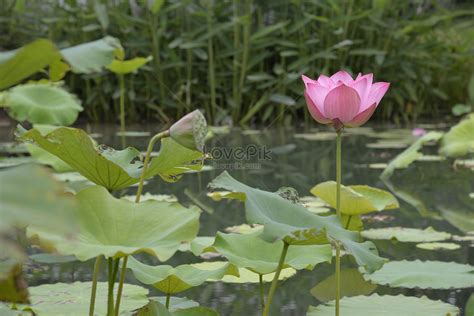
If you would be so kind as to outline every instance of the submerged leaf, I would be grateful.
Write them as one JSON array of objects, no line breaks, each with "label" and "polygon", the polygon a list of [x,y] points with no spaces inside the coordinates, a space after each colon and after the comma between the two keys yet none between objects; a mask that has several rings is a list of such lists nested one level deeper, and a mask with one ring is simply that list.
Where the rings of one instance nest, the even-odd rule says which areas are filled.
[{"label": "submerged leaf", "polygon": [[441,232],[437,231],[431,227],[429,227],[423,230],[414,228],[394,227],[387,227],[385,228],[379,228],[366,230],[361,232],[362,236],[369,239],[377,239],[388,240],[393,239],[397,240],[401,242],[430,242],[446,240],[451,238],[451,234],[445,232]]},{"label": "submerged leaf", "polygon": [[[364,185],[357,185],[347,186],[341,185],[341,213],[348,215],[356,215],[365,214],[370,212],[386,210],[398,208],[399,206],[397,199],[389,192],[379,189]],[[331,206],[331,207],[336,208],[336,182],[332,181],[327,181],[317,185],[311,189],[311,193],[319,197]]]},{"label": "submerged leaf", "polygon": [[131,257],[128,263],[128,268],[131,269],[135,277],[142,283],[153,286],[164,293],[173,294],[181,292],[193,287],[199,286],[209,279],[217,280],[221,279],[224,275],[230,275],[239,276],[238,271],[236,267],[227,262],[205,262],[197,264],[186,264],[175,267],[167,265],[150,266],[142,263]]},{"label": "submerged leaf", "polygon": [[[341,291],[340,293],[341,297],[350,297],[360,295],[370,295],[377,287],[377,285],[367,282],[362,275],[357,269],[342,269],[340,272],[341,282],[340,287]],[[316,286],[311,289],[311,294],[319,300],[323,302],[334,300],[336,296],[336,279],[334,274],[319,282]]]},{"label": "submerged leaf", "polygon": [[264,226],[261,236],[264,240],[271,242],[282,240],[292,245],[324,244],[329,242],[328,237],[340,241],[348,253],[353,255],[359,265],[363,266],[372,271],[381,267],[385,260],[379,257],[375,247],[371,242],[357,243],[359,234],[343,229],[335,216],[322,217],[309,212],[303,205],[289,201],[274,193],[252,188],[232,178],[228,173],[224,172],[210,183],[209,187],[213,189],[221,189],[245,194],[246,220],[252,224],[263,224]]},{"label": "submerged leaf", "polygon": [[443,155],[451,157],[458,157],[468,154],[466,153],[474,152],[474,114],[472,114],[450,129],[444,136],[441,142],[441,146],[439,152]]},{"label": "submerged leaf", "polygon": [[[225,234],[218,232],[213,247],[231,262],[237,266],[245,268],[260,274],[268,274],[276,271],[281,253],[283,248],[283,241],[278,241],[274,243],[269,243],[263,240],[256,234]],[[324,262],[331,262],[332,256],[332,250],[330,245],[312,245],[308,246],[297,246],[289,247],[283,267],[291,267],[298,270],[303,269],[311,270],[318,264]]]},{"label": "submerged leaf", "polygon": [[77,97],[58,86],[47,83],[28,83],[30,84],[18,85],[4,93],[3,98],[3,102],[8,108],[9,114],[18,121],[27,121],[34,124],[69,125],[75,122],[79,112],[83,110]]},{"label": "submerged leaf", "polygon": [[[110,190],[116,190],[128,187],[133,184],[138,183],[143,164],[140,159],[140,152],[131,147],[118,151],[104,145],[96,145],[95,141],[83,130],[65,127],[60,127],[46,134],[35,128],[28,131],[18,131],[19,140],[30,142],[36,145],[61,159],[92,182],[105,187]],[[159,175],[167,181],[176,181],[181,174],[193,168],[200,168],[201,164],[193,165],[193,161],[202,157],[202,153],[187,149],[168,138],[164,138],[158,156],[152,159],[145,178]]]},{"label": "submerged leaf", "polygon": [[[418,298],[399,295],[397,296],[388,296],[390,295],[380,296],[377,293],[370,296],[359,296],[341,299],[340,304],[340,314],[354,316],[396,316],[405,315],[428,316],[454,316],[459,315],[459,309],[455,306],[439,301],[431,300],[425,297]],[[308,310],[307,316],[334,316],[335,301],[315,306],[310,306]]]},{"label": "submerged leaf", "polygon": [[474,266],[452,262],[430,261],[417,261],[392,261],[387,263],[379,270],[371,274],[364,275],[365,279],[373,283],[384,285],[388,285],[392,287],[414,288],[429,289],[454,289],[474,287]]},{"label": "submerged leaf", "polygon": [[39,243],[42,247],[52,248],[62,255],[75,255],[79,260],[84,261],[100,256],[117,258],[141,252],[146,252],[156,257],[161,261],[166,261],[176,252],[182,242],[190,242],[197,234],[199,227],[199,211],[196,207],[186,208],[177,203],[160,202],[150,200],[138,204],[126,200],[114,198],[105,188],[98,186],[93,186],[80,191],[76,196],[80,205],[75,213],[79,227],[78,234],[74,238],[55,229],[46,230],[31,226],[27,229],[27,235]]}]

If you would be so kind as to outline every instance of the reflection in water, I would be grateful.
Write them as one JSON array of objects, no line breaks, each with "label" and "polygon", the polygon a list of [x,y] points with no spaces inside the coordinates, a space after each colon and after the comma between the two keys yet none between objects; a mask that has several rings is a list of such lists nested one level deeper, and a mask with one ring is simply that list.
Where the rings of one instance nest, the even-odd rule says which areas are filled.
[{"label": "reflection in water", "polygon": [[[215,148],[228,153],[206,163],[214,168],[200,173],[187,175],[177,183],[165,183],[158,177],[150,181],[144,191],[153,194],[173,194],[182,202],[200,204],[206,211],[201,216],[200,236],[213,235],[227,227],[245,223],[243,208],[238,202],[214,202],[206,196],[207,184],[225,169],[234,177],[251,186],[273,191],[283,186],[296,188],[300,196],[310,195],[309,190],[317,183],[333,179],[335,174],[335,144],[331,138],[321,137],[311,140],[306,137],[294,137],[294,131],[278,129],[259,132],[235,130],[227,134],[217,129],[205,147],[208,152]],[[346,135],[343,144],[344,157],[343,184],[364,184],[385,189],[389,188],[400,198],[401,209],[363,217],[366,228],[375,227],[398,226],[424,228],[431,226],[440,231],[445,231],[458,235],[474,230],[474,199],[468,195],[474,191],[474,171],[467,168],[454,169],[452,160],[429,162],[417,162],[405,169],[397,170],[386,185],[379,177],[382,170],[369,168],[370,164],[386,163],[402,150],[377,146],[365,147],[379,135],[388,139],[393,135],[407,135],[406,131],[376,133],[366,128]],[[181,294],[217,310],[223,315],[259,315],[258,285],[211,283],[186,291]],[[276,294],[271,315],[304,315],[309,304],[315,305],[320,302],[309,292],[315,285],[332,275],[334,267],[329,264],[319,264],[314,271],[301,271],[294,277],[282,282]],[[466,241],[459,250],[433,251],[419,249],[412,243],[395,243],[388,241],[376,241],[382,256],[389,258],[452,261],[474,264],[474,251]],[[42,265],[35,263],[27,266],[30,285],[77,280],[89,280],[93,262],[81,263],[73,262],[60,265]],[[456,291],[440,290],[394,289],[379,285],[375,293],[386,294],[427,295],[431,299],[439,299],[463,307],[468,298],[469,290]],[[107,127],[89,128],[89,132],[101,133],[98,142],[120,147],[120,137],[114,135],[113,128]],[[250,155],[243,157],[236,152],[236,148],[247,149],[249,145],[270,151],[269,156]],[[188,253],[179,253],[166,264],[192,263],[201,261]],[[144,137],[127,137],[127,144],[145,150],[148,138]],[[343,257],[342,264],[344,268],[355,268],[355,264],[351,258]],[[144,255],[141,259],[148,264],[156,263],[155,259]],[[123,190],[122,195],[134,194],[135,187]],[[136,282],[130,272],[127,277],[127,282]],[[11,141],[12,137],[10,133],[2,133],[6,139]],[[163,295],[157,291],[151,288],[152,295]]]}]

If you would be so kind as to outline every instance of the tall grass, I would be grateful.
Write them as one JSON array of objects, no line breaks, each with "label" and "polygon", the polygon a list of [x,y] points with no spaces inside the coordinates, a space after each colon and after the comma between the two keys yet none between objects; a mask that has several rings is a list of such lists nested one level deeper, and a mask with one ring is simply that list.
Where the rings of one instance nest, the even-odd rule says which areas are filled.
[{"label": "tall grass", "polygon": [[[389,0],[322,0],[318,1],[302,0],[218,0],[168,0],[155,14],[139,1],[102,1],[106,10],[100,10],[94,1],[66,1],[62,4],[55,0],[25,1],[0,0],[2,4],[0,22],[0,45],[5,49],[15,48],[38,37],[45,37],[65,46],[96,39],[106,34],[118,37],[131,56],[152,54],[155,60],[138,74],[127,78],[127,116],[132,121],[150,120],[169,121],[194,108],[203,109],[208,119],[215,124],[227,123],[242,124],[262,123],[267,124],[279,123],[293,125],[304,120],[309,121],[302,96],[301,73],[316,77],[320,73],[330,73],[342,68],[353,72],[374,72],[378,81],[390,81],[392,85],[383,106],[376,114],[379,119],[399,123],[414,122],[421,118],[439,118],[448,113],[454,104],[465,101],[467,81],[474,69],[474,4],[468,1],[432,0],[403,1]],[[84,102],[87,118],[97,121],[112,121],[118,118],[119,87],[109,73],[85,76],[68,75],[67,82]]]}]

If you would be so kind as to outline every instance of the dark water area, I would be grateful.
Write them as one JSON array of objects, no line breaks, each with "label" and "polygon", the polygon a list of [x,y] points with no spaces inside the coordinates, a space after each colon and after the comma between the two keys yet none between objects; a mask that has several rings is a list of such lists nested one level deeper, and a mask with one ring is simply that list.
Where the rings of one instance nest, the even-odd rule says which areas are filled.
[{"label": "dark water area", "polygon": [[[209,167],[200,173],[188,174],[176,183],[165,183],[158,177],[149,181],[143,191],[155,194],[173,194],[185,205],[197,200],[207,210],[201,214],[199,236],[212,236],[230,226],[246,223],[243,205],[236,202],[215,202],[206,196],[208,183],[224,170],[248,185],[270,191],[275,191],[283,186],[296,188],[300,196],[309,196],[311,187],[321,182],[335,179],[335,134],[325,129],[306,131],[299,131],[283,129],[249,130],[234,129],[229,131],[220,128],[213,130],[213,137],[208,140],[206,149],[216,158],[205,162]],[[410,130],[380,129],[376,127],[348,130],[343,137],[343,166],[342,181],[344,185],[364,184],[391,191],[399,198],[400,208],[379,213],[371,213],[364,217],[364,228],[398,226],[424,229],[430,227],[456,235],[464,235],[463,231],[471,230],[474,220],[474,199],[470,194],[474,192],[474,171],[467,168],[456,168],[451,159],[440,161],[417,161],[405,169],[397,170],[387,184],[379,178],[384,165],[399,153],[412,141]],[[258,284],[231,284],[218,282],[205,284],[178,294],[217,310],[222,315],[260,315]],[[321,303],[309,292],[316,284],[334,273],[334,264],[322,263],[312,271],[300,271],[294,276],[280,283],[271,312],[273,316],[305,315],[309,305],[317,305]],[[462,248],[455,250],[423,250],[416,247],[416,243],[407,243],[391,241],[375,241],[381,255],[392,260],[435,260],[474,264],[474,246],[469,242],[458,242]],[[44,265],[33,263],[26,265],[29,286],[75,280],[90,281],[93,264],[91,260],[84,263],[74,262],[62,264]],[[471,289],[461,290],[431,290],[390,288],[386,286],[378,286],[374,293],[395,295],[424,296],[450,303],[463,309],[471,293]],[[92,126],[87,128],[88,132],[99,133],[97,141],[119,149],[121,140],[111,126]],[[165,264],[175,265],[203,261],[189,253],[179,252]],[[149,137],[126,137],[126,144],[145,150]],[[230,153],[236,154],[237,147],[251,154],[243,160],[223,156]],[[354,260],[346,256],[342,258],[342,268],[356,268]],[[12,140],[11,127],[2,127],[2,141]],[[423,149],[424,154],[436,155],[437,146],[428,146]],[[156,259],[143,255],[139,257],[144,262],[157,264]],[[137,283],[132,274],[127,271],[127,283]],[[135,194],[135,188],[129,188],[119,194]],[[152,296],[163,296],[156,290],[149,287]],[[392,145],[373,145],[381,141],[390,141]],[[36,248],[30,252],[40,252]],[[152,133],[159,130],[149,129]]]}]

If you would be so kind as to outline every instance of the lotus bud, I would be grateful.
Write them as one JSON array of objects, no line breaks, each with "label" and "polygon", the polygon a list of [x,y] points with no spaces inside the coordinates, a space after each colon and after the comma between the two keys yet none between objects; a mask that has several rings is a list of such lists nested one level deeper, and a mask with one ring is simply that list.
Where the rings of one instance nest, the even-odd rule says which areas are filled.
[{"label": "lotus bud", "polygon": [[169,130],[170,137],[175,141],[181,145],[187,148],[194,150],[203,151],[205,140],[207,133],[207,125],[206,120],[202,113],[198,110],[196,110],[190,113],[189,113],[183,117],[178,121],[171,126]]}]

